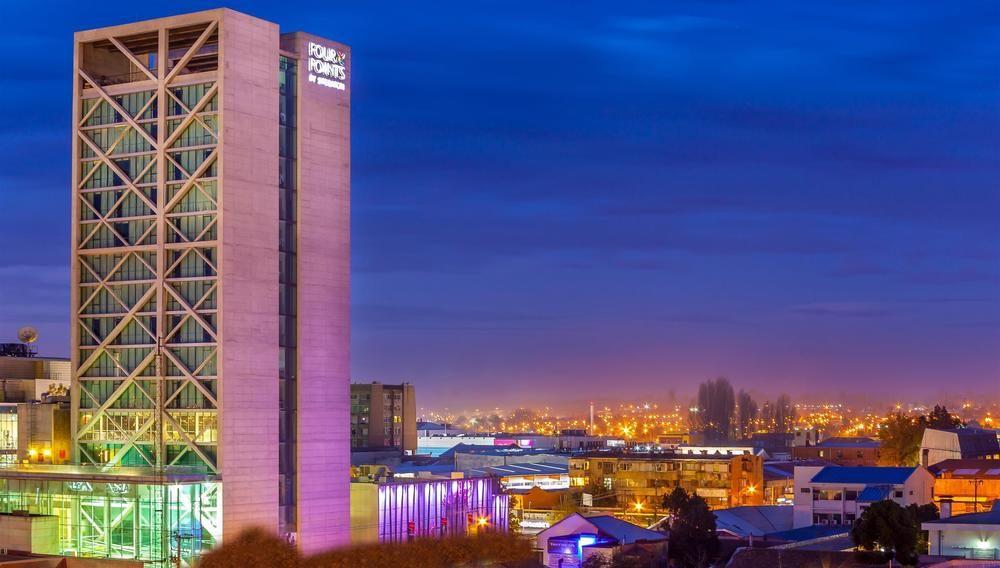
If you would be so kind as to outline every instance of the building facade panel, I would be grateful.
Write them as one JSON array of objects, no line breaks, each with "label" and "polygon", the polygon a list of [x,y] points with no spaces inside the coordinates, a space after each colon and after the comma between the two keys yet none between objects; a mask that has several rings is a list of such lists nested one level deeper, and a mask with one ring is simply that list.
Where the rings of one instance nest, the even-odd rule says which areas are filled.
[{"label": "building facade panel", "polygon": [[[298,441],[296,450],[297,504],[297,535],[301,548],[307,552],[349,542],[350,472],[349,402],[350,342],[350,136],[351,54],[348,46],[299,32],[282,36],[282,48],[298,60],[296,91],[296,168],[297,312],[297,351],[296,404]],[[337,82],[343,89],[317,83],[316,62],[341,66],[344,74]]]}]

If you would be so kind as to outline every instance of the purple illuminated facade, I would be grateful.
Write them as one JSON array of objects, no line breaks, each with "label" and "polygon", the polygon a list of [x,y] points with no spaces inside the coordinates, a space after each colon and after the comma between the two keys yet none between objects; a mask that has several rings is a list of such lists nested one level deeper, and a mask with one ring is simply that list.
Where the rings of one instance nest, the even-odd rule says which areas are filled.
[{"label": "purple illuminated facade", "polygon": [[366,483],[352,483],[352,542],[400,542],[415,538],[456,536],[483,531],[507,532],[508,528],[509,497],[502,493],[498,480],[492,478],[471,478],[465,479],[420,480],[380,484]]}]

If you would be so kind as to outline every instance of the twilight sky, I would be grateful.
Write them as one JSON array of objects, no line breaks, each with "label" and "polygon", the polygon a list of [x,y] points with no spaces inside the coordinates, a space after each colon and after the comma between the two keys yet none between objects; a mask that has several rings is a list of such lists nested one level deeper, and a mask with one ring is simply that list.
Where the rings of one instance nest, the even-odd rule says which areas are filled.
[{"label": "twilight sky", "polygon": [[[283,31],[306,30],[353,46],[353,367],[355,379],[416,383],[420,407],[442,408],[549,403],[563,408],[586,400],[691,394],[699,381],[721,375],[762,394],[866,394],[900,400],[947,394],[996,393],[1000,374],[1000,8],[996,2],[801,3],[455,2],[231,2],[229,6],[281,24]],[[42,354],[68,354],[71,31],[214,7],[217,2],[41,2],[4,4],[4,19],[19,23],[1,35],[0,108],[0,340],[13,341],[20,324],[40,327]]]}]

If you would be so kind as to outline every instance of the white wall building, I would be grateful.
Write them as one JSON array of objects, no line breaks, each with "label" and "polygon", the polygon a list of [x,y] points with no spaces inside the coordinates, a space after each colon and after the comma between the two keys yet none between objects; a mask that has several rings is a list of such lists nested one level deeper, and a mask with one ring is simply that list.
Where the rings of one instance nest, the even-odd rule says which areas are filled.
[{"label": "white wall building", "polygon": [[995,503],[992,511],[959,515],[923,523],[922,528],[927,531],[931,555],[952,556],[959,556],[970,559],[1000,560],[1000,507]]},{"label": "white wall building", "polygon": [[890,499],[905,507],[911,504],[922,505],[932,502],[934,477],[925,467],[902,467],[813,466],[795,468],[794,528],[815,525],[851,525],[872,502]]}]

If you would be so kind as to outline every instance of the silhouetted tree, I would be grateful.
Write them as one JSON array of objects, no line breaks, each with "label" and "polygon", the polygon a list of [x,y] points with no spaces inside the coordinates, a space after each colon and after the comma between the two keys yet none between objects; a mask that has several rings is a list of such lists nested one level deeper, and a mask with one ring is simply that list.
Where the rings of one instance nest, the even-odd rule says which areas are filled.
[{"label": "silhouetted tree", "polygon": [[671,525],[670,535],[669,556],[682,568],[704,568],[716,556],[719,546],[715,518],[704,499],[697,495],[689,496],[685,499],[676,494],[676,490],[668,497],[676,505],[680,507]]},{"label": "silhouetted tree", "polygon": [[935,405],[934,408],[927,417],[927,426],[932,428],[943,429],[947,429],[956,428],[962,425],[961,421],[958,417],[951,414],[944,405]]},{"label": "silhouetted tree", "polygon": [[866,509],[852,527],[851,536],[856,546],[867,551],[883,551],[887,557],[894,557],[903,564],[915,564],[917,556],[919,525],[916,518],[916,512],[903,507],[891,500],[884,500],[874,503]]},{"label": "silhouetted tree", "polygon": [[749,438],[754,429],[754,424],[758,416],[758,406],[749,393],[741,389],[737,397],[738,420],[736,430],[737,435],[743,439]]},{"label": "silhouetted tree", "polygon": [[880,464],[891,466],[913,466],[918,464],[920,446],[924,431],[927,426],[927,420],[925,416],[914,417],[900,412],[896,412],[889,415],[878,435],[881,441],[880,456]]},{"label": "silhouetted tree", "polygon": [[719,442],[727,440],[732,435],[732,430],[735,406],[735,397],[733,387],[726,378],[721,377],[703,383],[699,386],[697,410],[691,417],[692,427],[703,434],[708,442]]}]

